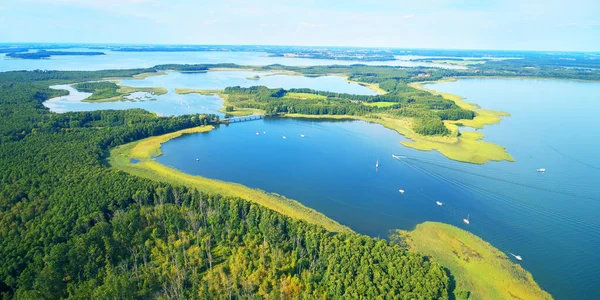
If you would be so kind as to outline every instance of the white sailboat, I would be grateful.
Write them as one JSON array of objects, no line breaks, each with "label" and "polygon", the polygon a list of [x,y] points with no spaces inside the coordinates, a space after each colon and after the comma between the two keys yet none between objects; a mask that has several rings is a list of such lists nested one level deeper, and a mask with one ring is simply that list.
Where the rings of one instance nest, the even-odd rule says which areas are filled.
[{"label": "white sailboat", "polygon": [[438,201],[436,201],[436,203],[438,206],[442,206],[444,204],[442,202]]},{"label": "white sailboat", "polygon": [[259,135],[259,132],[256,132],[256,135]]},{"label": "white sailboat", "polygon": [[378,168],[379,166],[378,160],[377,159],[375,167]]},{"label": "white sailboat", "polygon": [[303,134],[301,134],[301,138],[304,138],[306,136]]},{"label": "white sailboat", "polygon": [[470,215],[467,215],[469,216],[465,219],[463,219],[463,222],[466,224],[470,224]]},{"label": "white sailboat", "polygon": [[512,253],[509,252],[509,254],[513,256],[513,257],[519,261],[522,261],[523,260],[521,256],[520,255],[516,255]]},{"label": "white sailboat", "polygon": [[399,193],[402,194],[404,194],[405,191],[403,189],[399,189]]},{"label": "white sailboat", "polygon": [[286,136],[282,136],[283,139],[286,139]]}]

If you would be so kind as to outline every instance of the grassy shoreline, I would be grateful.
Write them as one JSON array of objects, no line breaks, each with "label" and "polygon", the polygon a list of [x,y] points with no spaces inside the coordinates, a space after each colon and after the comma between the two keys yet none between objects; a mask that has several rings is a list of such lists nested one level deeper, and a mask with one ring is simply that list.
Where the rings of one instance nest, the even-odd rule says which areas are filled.
[{"label": "grassy shoreline", "polygon": [[144,92],[149,93],[156,96],[166,94],[168,93],[167,89],[160,87],[139,87],[123,86],[119,86],[119,88],[115,91],[120,94],[117,96],[107,98],[97,99],[89,100],[91,99],[83,99],[82,102],[98,103],[103,102],[108,102],[129,101],[123,98],[137,92]]},{"label": "grassy shoreline", "polygon": [[359,120],[382,125],[387,128],[395,131],[410,140],[401,142],[401,145],[423,151],[429,151],[436,150],[446,157],[453,160],[469,163],[478,164],[482,164],[492,161],[515,161],[507,152],[505,148],[499,145],[483,141],[482,142],[483,134],[476,132],[461,132],[460,137],[458,134],[458,127],[451,123],[445,124],[451,129],[452,133],[450,136],[424,136],[417,133],[412,129],[412,118],[404,118],[400,119],[388,117],[384,115],[362,116],[336,115],[316,115],[294,114],[289,114],[281,116],[290,118]]},{"label": "grassy shoreline", "polygon": [[[282,196],[247,187],[239,184],[190,175],[173,168],[160,164],[153,158],[162,154],[160,148],[163,143],[186,134],[212,131],[213,126],[202,126],[148,138],[120,146],[112,150],[109,159],[111,167],[134,175],[154,180],[195,188],[207,192],[229,196],[239,197],[263,206],[287,216],[322,226],[327,230],[333,232],[352,233],[351,229],[338,223],[315,210],[307,207],[296,201],[288,199]],[[132,164],[131,159],[139,160]]]},{"label": "grassy shoreline", "polygon": [[219,97],[224,100],[223,107],[217,111],[222,113],[231,115],[236,116],[245,116],[255,114],[259,114],[263,112],[263,111],[259,109],[247,108],[239,108],[233,111],[226,111],[227,106],[232,105],[228,101],[228,95],[223,93],[221,90],[210,90],[198,89],[180,88],[176,88],[175,91],[178,94],[190,94],[194,93],[202,95],[215,95]]},{"label": "grassy shoreline", "polygon": [[[448,224],[429,222],[419,224],[413,232],[399,230],[390,236],[392,241],[401,239],[411,252],[430,257],[450,270],[456,281],[456,293],[463,291],[471,292],[471,299],[504,299],[517,296],[522,299],[551,299],[551,296],[540,288],[529,273],[509,260],[506,255],[486,242],[468,232]],[[140,140],[114,148],[108,160],[112,168],[145,178],[198,189],[206,192],[243,198],[290,217],[319,225],[332,232],[352,233],[351,229],[338,223],[315,210],[304,206],[298,202],[281,196],[250,188],[239,184],[190,175],[157,162],[154,157],[161,155],[161,144],[186,134],[205,133],[212,130],[213,126],[200,126]],[[333,117],[337,119],[345,119],[341,116]],[[136,159],[137,163],[132,163],[130,159]]]},{"label": "grassy shoreline", "polygon": [[411,231],[397,230],[391,234],[391,239],[405,246],[411,251],[431,258],[450,270],[456,282],[455,297],[461,299],[460,291],[467,291],[471,293],[470,299],[552,299],[552,296],[540,288],[533,278],[531,274],[519,265],[512,262],[507,255],[475,235],[452,225],[434,222],[426,222],[418,225]]}]

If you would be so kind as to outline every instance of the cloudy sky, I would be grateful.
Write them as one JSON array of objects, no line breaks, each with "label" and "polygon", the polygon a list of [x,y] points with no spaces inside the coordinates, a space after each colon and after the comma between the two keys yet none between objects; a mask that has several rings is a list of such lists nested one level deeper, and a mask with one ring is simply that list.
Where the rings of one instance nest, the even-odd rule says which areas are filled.
[{"label": "cloudy sky", "polygon": [[235,44],[343,46],[430,48],[493,49],[600,51],[600,0],[575,0],[569,1],[547,0],[506,0],[502,1],[468,0],[370,0],[338,0],[291,1],[287,0],[224,0],[214,1],[192,0],[0,0],[0,42],[51,42],[106,43],[185,44]]}]

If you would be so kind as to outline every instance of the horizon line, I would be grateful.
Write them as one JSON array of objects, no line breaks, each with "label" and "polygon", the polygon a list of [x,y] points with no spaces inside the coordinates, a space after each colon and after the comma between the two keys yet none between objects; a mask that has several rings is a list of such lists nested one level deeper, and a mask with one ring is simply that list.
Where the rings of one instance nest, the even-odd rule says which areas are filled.
[{"label": "horizon line", "polygon": [[241,47],[297,47],[320,48],[338,48],[371,49],[382,49],[405,50],[435,50],[468,51],[481,51],[516,52],[543,52],[566,53],[587,53],[600,54],[600,50],[591,51],[577,50],[548,50],[516,49],[495,49],[473,48],[437,48],[417,47],[413,48],[407,47],[377,46],[351,46],[319,45],[295,45],[273,44],[212,44],[160,43],[132,43],[110,42],[6,42],[2,41],[0,45],[30,44],[47,45],[104,45],[108,46],[113,45],[126,46],[212,46]]}]

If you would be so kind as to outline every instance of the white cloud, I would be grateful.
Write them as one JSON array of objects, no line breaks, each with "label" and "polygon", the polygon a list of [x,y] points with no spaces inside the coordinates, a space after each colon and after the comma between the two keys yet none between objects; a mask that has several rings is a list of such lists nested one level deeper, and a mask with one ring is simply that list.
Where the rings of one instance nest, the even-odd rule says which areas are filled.
[{"label": "white cloud", "polygon": [[320,23],[301,22],[300,22],[298,25],[299,27],[306,28],[323,28],[328,27],[328,24]]}]

